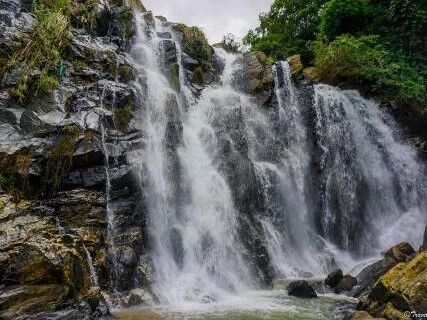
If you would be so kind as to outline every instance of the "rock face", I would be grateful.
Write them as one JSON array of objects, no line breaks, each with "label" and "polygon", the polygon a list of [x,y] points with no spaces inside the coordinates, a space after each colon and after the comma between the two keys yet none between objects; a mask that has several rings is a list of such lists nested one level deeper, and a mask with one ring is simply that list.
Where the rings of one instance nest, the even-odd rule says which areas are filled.
[{"label": "rock face", "polygon": [[[135,99],[133,84],[135,73],[126,53],[133,36],[133,9],[126,4],[138,5],[140,1],[110,1],[110,7],[95,6],[88,24],[73,24],[78,17],[71,17],[67,45],[61,54],[61,73],[52,88],[42,94],[36,94],[32,89],[40,72],[36,70],[29,70],[29,88],[21,101],[12,95],[23,74],[18,63],[5,73],[1,69],[0,94],[0,318],[7,319],[20,314],[39,314],[41,319],[54,317],[54,313],[61,310],[61,316],[72,319],[98,318],[108,314],[108,308],[100,292],[116,290],[125,304],[152,298],[144,289],[149,285],[151,270],[146,258],[147,241],[143,201],[136,195],[132,167],[127,160],[128,154],[141,147],[142,137],[134,122]],[[38,22],[33,12],[32,1],[6,1],[0,0],[0,60],[6,57],[28,42]],[[115,228],[114,236],[109,229],[109,218],[113,220]],[[114,208],[114,218],[109,216],[107,208]],[[145,10],[140,4],[138,10]]]},{"label": "rock face", "polygon": [[267,57],[264,53],[257,52],[257,53],[248,52],[243,54],[243,64],[244,84],[243,86],[245,91],[253,96],[256,100],[256,101],[262,105],[266,105],[272,96],[274,86],[274,82],[271,64],[268,62]]},{"label": "rock face", "polygon": [[420,314],[427,313],[427,252],[422,252],[409,262],[402,262],[397,265],[380,278],[373,288],[367,299],[360,304],[359,308],[365,309],[371,314],[375,316],[384,317],[388,319],[407,319],[404,314],[406,312],[414,312]]},{"label": "rock face", "polygon": [[401,243],[392,247],[384,253],[384,259],[378,261],[373,264],[368,266],[360,272],[357,276],[357,280],[358,282],[351,291],[350,295],[357,297],[361,297],[367,295],[374,285],[384,274],[395,266],[400,262],[404,262],[409,260],[413,258],[415,252],[411,245],[407,243]]},{"label": "rock face", "polygon": [[327,278],[325,280],[325,284],[334,289],[343,278],[343,273],[341,269],[337,269],[328,274]]},{"label": "rock face", "polygon": [[[60,225],[58,220],[64,207],[60,205],[55,207],[43,202],[28,201],[12,202],[10,196],[0,195],[0,282],[2,286],[0,296],[0,317],[5,320],[21,315],[65,309],[78,301],[80,305],[77,311],[97,317],[105,315],[108,311],[105,301],[96,285],[96,281],[92,276],[83,245],[91,240],[79,236],[77,231],[64,233],[64,228],[72,229],[71,224]],[[74,204],[72,211],[76,214],[80,214],[82,207]],[[88,211],[89,215],[97,213]],[[88,195],[80,194],[83,198]]]},{"label": "rock face", "polygon": [[301,298],[317,298],[317,295],[315,291],[311,285],[306,281],[302,280],[298,281],[296,281],[289,284],[287,288],[288,294],[292,296],[300,297]]}]

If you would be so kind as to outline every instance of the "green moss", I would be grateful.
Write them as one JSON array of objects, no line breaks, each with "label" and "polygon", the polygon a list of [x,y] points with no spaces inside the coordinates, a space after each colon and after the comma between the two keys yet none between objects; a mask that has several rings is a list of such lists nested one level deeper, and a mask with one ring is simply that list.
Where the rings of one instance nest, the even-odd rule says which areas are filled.
[{"label": "green moss", "polygon": [[72,164],[72,159],[80,133],[80,130],[74,126],[68,126],[61,129],[57,144],[50,151],[46,167],[46,178],[48,182],[46,186],[48,193],[55,193],[58,189],[62,180],[68,173]]},{"label": "green moss", "polygon": [[114,109],[114,113],[115,125],[117,129],[123,132],[126,132],[128,128],[130,122],[132,118],[132,106],[128,104],[121,108],[116,108]]},{"label": "green moss", "polygon": [[131,65],[127,64],[122,64],[120,65],[119,66],[118,71],[120,78],[124,81],[128,81],[132,80],[133,76],[133,69]]},{"label": "green moss", "polygon": [[180,24],[175,27],[182,33],[182,48],[185,53],[194,59],[198,60],[199,62],[204,68],[209,69],[211,68],[212,60],[213,48],[209,44],[204,34],[201,30],[196,27],[189,27],[183,24]]},{"label": "green moss", "polygon": [[133,12],[132,8],[129,7],[119,13],[117,19],[120,23],[122,27],[122,36],[126,39],[130,39],[134,34],[134,19]]}]

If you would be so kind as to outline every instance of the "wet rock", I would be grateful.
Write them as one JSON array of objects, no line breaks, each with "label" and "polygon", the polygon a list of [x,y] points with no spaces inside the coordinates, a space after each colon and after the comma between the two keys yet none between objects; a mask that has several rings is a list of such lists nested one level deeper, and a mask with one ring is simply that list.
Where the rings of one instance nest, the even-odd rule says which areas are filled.
[{"label": "wet rock", "polygon": [[270,99],[272,95],[274,86],[274,82],[271,64],[269,63],[265,54],[258,52],[254,53],[250,52],[251,53],[243,53],[244,90],[248,93],[255,97],[260,104],[265,105]]},{"label": "wet rock", "polygon": [[423,243],[420,248],[420,251],[427,250],[427,225],[424,232]]},{"label": "wet rock", "polygon": [[298,297],[303,298],[317,298],[317,294],[313,288],[307,281],[303,280],[299,280],[291,283],[288,285],[287,290],[289,295]]},{"label": "wet rock", "polygon": [[[36,26],[37,23],[35,17],[31,14],[25,12],[15,16],[15,13],[12,11],[7,11],[5,10],[0,13],[0,34],[2,35],[0,38],[0,55],[7,51],[12,52],[18,48],[24,43],[29,40],[32,32]],[[13,10],[13,6],[17,3],[14,1],[7,1],[10,9]]]},{"label": "wet rock", "polygon": [[40,203],[32,201],[22,201],[17,204],[12,203],[10,197],[2,195],[0,199],[2,204],[0,212],[0,264],[0,281],[3,286],[0,295],[0,316],[3,320],[19,316],[57,310],[63,308],[70,303],[78,301],[89,304],[88,315],[92,314],[101,304],[105,303],[99,291],[93,292],[89,267],[80,237],[73,235],[63,235],[52,217],[53,209]]},{"label": "wet rock", "polygon": [[173,64],[177,63],[178,59],[177,58],[177,51],[176,44],[173,40],[169,40],[165,39],[160,42],[160,45],[163,51],[164,57],[164,63],[167,69],[171,69]]},{"label": "wet rock", "polygon": [[375,318],[373,317],[368,313],[364,311],[357,311],[353,313],[353,314],[346,318],[346,320],[385,320],[382,318]]},{"label": "wet rock", "polygon": [[344,275],[342,278],[334,288],[334,291],[338,293],[346,292],[349,291],[358,284],[357,278],[350,275]]},{"label": "wet rock", "polygon": [[172,34],[169,32],[157,32],[157,36],[160,38],[167,39],[172,39]]},{"label": "wet rock", "polygon": [[182,63],[185,69],[189,70],[193,72],[199,65],[199,64],[198,60],[192,58],[186,54],[184,54],[186,53],[182,54]]},{"label": "wet rock", "polygon": [[98,37],[94,37],[84,33],[80,34],[77,30],[74,30],[71,38],[70,49],[70,53],[74,59],[79,58],[90,61],[95,62],[107,62],[113,60],[117,51],[118,47],[107,39]]},{"label": "wet rock", "polygon": [[427,313],[427,252],[424,251],[418,254],[415,258],[408,262],[403,262],[398,264],[390,270],[376,283],[368,297],[359,307],[367,311],[372,315],[389,319],[405,319],[404,312],[414,312],[418,314]]},{"label": "wet rock", "polygon": [[404,242],[394,246],[387,251],[384,255],[386,257],[392,258],[398,262],[405,262],[409,260],[410,259],[412,259],[415,254],[415,251],[409,243]]},{"label": "wet rock", "polygon": [[343,273],[341,269],[337,269],[328,274],[325,280],[325,284],[334,289],[343,278]]}]

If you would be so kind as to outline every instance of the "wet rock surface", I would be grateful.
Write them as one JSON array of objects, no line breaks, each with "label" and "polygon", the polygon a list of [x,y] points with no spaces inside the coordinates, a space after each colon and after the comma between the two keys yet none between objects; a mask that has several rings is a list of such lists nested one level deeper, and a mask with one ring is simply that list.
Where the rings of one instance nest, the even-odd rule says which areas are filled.
[{"label": "wet rock surface", "polygon": [[[0,195],[0,275],[1,290],[0,297],[0,316],[4,319],[13,318],[17,316],[64,309],[78,303],[88,315],[101,316],[109,314],[106,303],[99,290],[95,285],[91,276],[86,254],[83,248],[85,243],[93,249],[99,246],[103,247],[102,236],[96,236],[95,225],[103,229],[101,224],[93,222],[91,215],[97,215],[90,200],[90,196],[83,191],[78,195],[67,195],[68,199],[73,198],[87,203],[87,217],[81,215],[84,209],[79,203],[73,203],[63,198],[59,200],[57,204],[26,200],[14,203],[9,195]],[[79,215],[79,221],[78,226],[68,217],[63,214],[63,210],[69,211],[69,215]],[[84,237],[84,230],[89,232]],[[65,208],[71,206],[69,210]]]},{"label": "wet rock surface", "polygon": [[289,295],[294,296],[301,298],[317,298],[317,295],[315,291],[311,285],[306,281],[302,280],[299,281],[291,282],[286,289]]},{"label": "wet rock surface", "polygon": [[343,278],[343,273],[341,269],[337,269],[328,274],[327,278],[325,280],[325,284],[334,289]]}]

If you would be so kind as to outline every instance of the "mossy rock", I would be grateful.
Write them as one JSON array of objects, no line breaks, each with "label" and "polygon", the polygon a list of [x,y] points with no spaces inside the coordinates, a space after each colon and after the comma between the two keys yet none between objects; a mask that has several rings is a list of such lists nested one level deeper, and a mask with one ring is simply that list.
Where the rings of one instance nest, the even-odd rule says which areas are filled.
[{"label": "mossy rock", "polygon": [[178,31],[182,33],[182,44],[181,42],[183,52],[192,58],[198,60],[200,65],[205,69],[203,70],[209,70],[212,66],[212,58],[214,51],[208,42],[205,35],[199,28],[195,27],[190,27],[183,24],[179,24],[175,26]]},{"label": "mossy rock", "polygon": [[402,314],[406,311],[415,311],[421,313],[427,313],[427,252],[424,251],[418,254],[415,258],[408,262],[404,263],[400,263],[390,270],[377,282],[368,298],[367,307],[367,311],[376,316],[385,317],[389,319],[404,319]]}]

